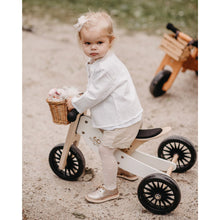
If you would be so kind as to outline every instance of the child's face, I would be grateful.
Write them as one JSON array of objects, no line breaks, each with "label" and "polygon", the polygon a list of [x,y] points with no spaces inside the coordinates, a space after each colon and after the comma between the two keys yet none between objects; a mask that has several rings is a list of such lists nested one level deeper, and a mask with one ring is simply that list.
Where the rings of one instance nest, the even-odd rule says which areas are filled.
[{"label": "child's face", "polygon": [[112,40],[107,36],[107,32],[105,30],[101,30],[95,27],[87,29],[86,28],[82,28],[81,33],[81,41],[83,50],[86,55],[94,60],[97,60],[105,56],[111,46],[111,44]]}]

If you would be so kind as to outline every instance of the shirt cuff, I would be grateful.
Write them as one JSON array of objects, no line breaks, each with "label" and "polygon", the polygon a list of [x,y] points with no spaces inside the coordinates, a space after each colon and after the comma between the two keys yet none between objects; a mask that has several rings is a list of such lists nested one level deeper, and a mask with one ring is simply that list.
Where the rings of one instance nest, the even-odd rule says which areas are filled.
[{"label": "shirt cuff", "polygon": [[80,99],[76,97],[73,97],[71,101],[71,102],[73,106],[80,114],[84,112],[84,110],[80,109],[80,108],[77,104],[76,102]]}]

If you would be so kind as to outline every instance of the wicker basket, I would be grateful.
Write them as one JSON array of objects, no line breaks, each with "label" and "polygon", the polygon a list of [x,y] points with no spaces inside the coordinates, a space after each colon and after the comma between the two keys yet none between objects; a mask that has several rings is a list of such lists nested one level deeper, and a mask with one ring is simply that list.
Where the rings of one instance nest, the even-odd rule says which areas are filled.
[{"label": "wicker basket", "polygon": [[64,124],[66,125],[70,123],[67,119],[67,115],[68,111],[67,107],[66,102],[65,100],[59,101],[53,101],[49,99],[46,100],[49,105],[53,120],[54,123],[60,124]]},{"label": "wicker basket", "polygon": [[171,57],[175,60],[178,61],[184,61],[189,57],[191,48],[192,47],[188,46],[188,42],[187,42],[180,38],[175,39],[175,35],[173,34],[164,34],[162,41],[161,40],[160,48]]}]

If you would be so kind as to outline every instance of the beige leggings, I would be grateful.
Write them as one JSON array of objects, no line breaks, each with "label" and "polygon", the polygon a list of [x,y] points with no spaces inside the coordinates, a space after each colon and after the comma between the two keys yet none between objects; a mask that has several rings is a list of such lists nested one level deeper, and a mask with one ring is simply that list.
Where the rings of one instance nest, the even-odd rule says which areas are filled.
[{"label": "beige leggings", "polygon": [[115,150],[116,150],[115,148],[111,148],[101,145],[99,148],[99,153],[101,158],[102,164],[103,182],[106,189],[111,190],[115,189],[117,186],[117,173],[118,167],[116,159],[114,155]]},{"label": "beige leggings", "polygon": [[126,128],[116,129],[112,131],[104,131],[103,134],[103,138],[102,143],[99,148],[99,152],[102,163],[103,181],[104,185],[106,189],[111,190],[115,189],[117,186],[117,175],[118,167],[116,159],[114,155],[115,151],[119,148],[128,148],[131,144],[135,138],[141,126],[142,122],[143,121],[140,121]]}]

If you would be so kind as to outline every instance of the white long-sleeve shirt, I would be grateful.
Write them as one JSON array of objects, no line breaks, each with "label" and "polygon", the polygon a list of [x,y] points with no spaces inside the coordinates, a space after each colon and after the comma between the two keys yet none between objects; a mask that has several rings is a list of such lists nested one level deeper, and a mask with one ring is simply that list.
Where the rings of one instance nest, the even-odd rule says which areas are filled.
[{"label": "white long-sleeve shirt", "polygon": [[112,130],[118,128],[126,127],[135,123],[141,120],[143,111],[132,80],[130,75],[127,69],[124,64],[120,61],[114,53],[111,52],[106,54],[103,58],[99,59],[91,64],[87,64],[88,79],[87,90],[82,96],[73,98],[72,103],[79,113],[83,113],[85,110],[90,109],[93,125],[94,127],[106,130]]}]

